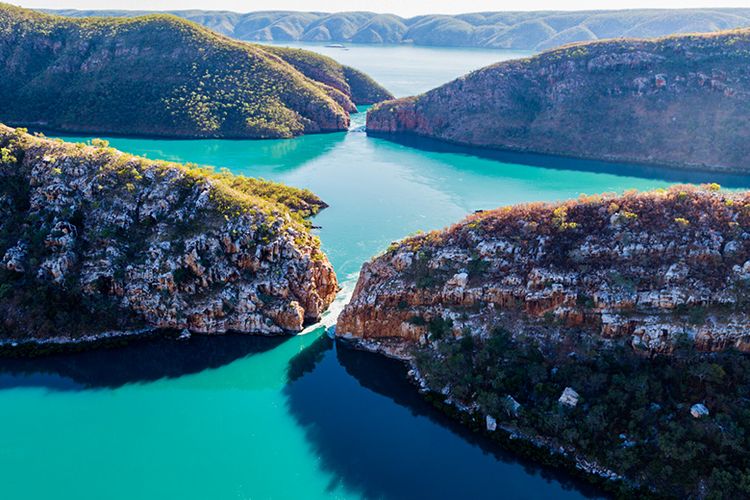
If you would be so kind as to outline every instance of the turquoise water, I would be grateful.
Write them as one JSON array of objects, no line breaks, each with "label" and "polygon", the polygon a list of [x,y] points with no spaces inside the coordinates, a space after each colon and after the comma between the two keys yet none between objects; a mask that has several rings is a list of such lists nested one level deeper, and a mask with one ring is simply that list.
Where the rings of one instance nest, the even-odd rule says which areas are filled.
[{"label": "turquoise water", "polygon": [[[388,360],[336,346],[316,326],[304,335],[280,339],[235,336],[191,339],[185,342],[152,341],[123,348],[32,361],[0,360],[0,494],[1,498],[157,499],[458,498],[578,498],[591,493],[567,478],[513,457],[451,423],[428,407],[405,380],[402,367]],[[648,169],[609,165],[607,174],[587,171],[595,166],[584,162],[527,157],[529,161],[546,167],[521,165],[424,142],[406,145],[366,136],[359,128],[364,116],[359,114],[351,132],[279,141],[180,141],[108,138],[117,149],[157,158],[228,167],[234,172],[276,180],[315,191],[331,206],[315,219],[325,248],[345,288],[325,323],[329,325],[351,289],[361,263],[386,248],[390,242],[415,231],[444,227],[474,210],[527,201],[564,199],[587,193],[661,187],[684,176]],[[685,176],[687,180],[710,181],[712,176]],[[449,51],[446,59],[461,53]]]},{"label": "turquoise water", "polygon": [[333,58],[342,63],[360,69],[382,84],[398,98],[422,93],[471,71],[504,60],[523,57],[533,54],[529,51],[484,49],[480,48],[430,47],[406,45],[390,45],[346,44],[345,48],[326,47],[326,43],[298,42],[274,42],[273,45],[311,50]]}]

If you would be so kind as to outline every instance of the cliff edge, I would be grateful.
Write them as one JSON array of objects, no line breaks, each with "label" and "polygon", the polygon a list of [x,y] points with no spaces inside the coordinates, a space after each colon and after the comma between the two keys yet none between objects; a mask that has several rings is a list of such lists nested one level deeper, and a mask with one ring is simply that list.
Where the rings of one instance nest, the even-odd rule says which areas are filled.
[{"label": "cliff edge", "polygon": [[614,40],[571,45],[526,59],[502,62],[474,72],[419,96],[380,103],[368,112],[367,126],[368,132],[384,134],[413,134],[468,146],[586,158],[618,162],[632,162],[684,168],[746,173],[750,171],[750,78],[744,69],[750,61],[750,30],[738,30],[702,35],[686,35],[647,40]]},{"label": "cliff edge", "polygon": [[537,460],[564,467],[595,482],[621,498],[743,498],[749,495],[750,433],[746,394],[750,387],[750,317],[747,300],[750,283],[750,193],[726,194],[713,185],[700,189],[678,186],[665,191],[588,197],[566,203],[521,205],[475,214],[449,229],[406,238],[363,267],[353,297],[339,318],[336,331],[338,337],[365,349],[408,360],[413,381],[434,403],[473,428]]},{"label": "cliff edge", "polygon": [[746,333],[750,320],[744,308],[746,287],[750,284],[750,221],[746,207],[750,206],[750,195],[679,186],[664,191],[627,194],[623,196],[595,196],[559,204],[520,205],[476,214],[449,229],[412,237],[394,244],[385,254],[364,265],[352,299],[339,318],[337,332],[363,338],[395,338],[417,343],[429,342],[438,323],[447,335],[483,335],[498,326],[555,340],[573,331],[602,339],[623,339],[639,351],[668,353],[682,337],[694,342],[700,350],[711,351],[734,347],[744,351],[750,350],[750,340]]},{"label": "cliff edge", "polygon": [[338,288],[335,274],[305,218],[327,206],[311,192],[264,181],[132,156],[108,147],[103,141],[93,141],[93,147],[30,136],[23,130],[0,126],[0,337],[4,343],[30,341],[61,343],[95,340],[112,332],[134,332],[140,329],[181,329],[201,333],[234,332],[272,334],[300,331],[306,323],[315,321],[333,300]]}]

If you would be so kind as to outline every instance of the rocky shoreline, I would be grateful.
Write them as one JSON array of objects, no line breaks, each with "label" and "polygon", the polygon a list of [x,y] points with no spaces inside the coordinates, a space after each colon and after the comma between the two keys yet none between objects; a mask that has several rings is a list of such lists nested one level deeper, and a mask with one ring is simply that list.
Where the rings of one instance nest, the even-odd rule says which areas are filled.
[{"label": "rocky shoreline", "polygon": [[491,420],[494,425],[488,424],[488,416],[481,414],[476,404],[467,405],[453,399],[448,395],[430,389],[424,376],[420,373],[408,346],[403,343],[357,338],[350,335],[341,335],[334,338],[349,348],[365,351],[398,360],[409,366],[408,378],[418,392],[436,408],[478,433],[499,444],[508,450],[548,466],[566,471],[572,475],[606,491],[622,493],[621,487],[625,487],[627,492],[638,493],[643,498],[648,498],[648,491],[613,471],[593,461],[588,460],[571,447],[561,446],[555,439],[527,433],[515,426]]},{"label": "rocky shoreline", "polygon": [[750,30],[735,30],[703,35],[682,35],[650,40],[615,40],[573,44],[528,58],[502,62],[473,72],[421,95],[380,103],[369,110],[367,124],[369,133],[410,134],[473,147],[523,152],[721,172],[748,173],[749,140],[744,131],[748,129],[750,81],[743,70],[750,53]]},{"label": "rocky shoreline", "polygon": [[339,291],[336,275],[307,219],[327,206],[311,192],[256,179],[131,156],[110,148],[103,140],[90,145],[72,144],[31,136],[23,130],[0,126],[0,215],[0,311],[4,319],[0,326],[0,336],[12,343],[41,339],[49,345],[94,340],[105,331],[107,337],[125,337],[149,328],[212,334],[230,332],[269,334],[297,332],[321,317]]},{"label": "rocky shoreline", "polygon": [[[412,130],[383,130],[379,128],[369,128],[365,125],[365,130],[368,136],[387,140],[397,143],[406,143],[411,145],[415,141],[418,148],[421,144],[430,145],[441,145],[467,152],[474,156],[494,158],[505,158],[501,155],[523,155],[524,161],[512,161],[535,166],[534,159],[542,159],[537,161],[542,165],[546,167],[546,159],[557,164],[564,164],[567,169],[576,170],[580,167],[574,164],[562,163],[571,160],[606,165],[613,169],[620,166],[635,167],[648,167],[661,170],[664,177],[669,178],[670,171],[683,171],[698,174],[702,174],[706,177],[711,174],[733,176],[747,175],[747,168],[712,164],[677,161],[672,162],[667,159],[651,160],[635,156],[629,157],[604,153],[598,154],[587,154],[583,151],[572,154],[556,151],[540,151],[533,148],[502,147],[468,144],[462,141],[438,138]],[[387,101],[382,104],[387,105],[393,102],[396,106],[399,101]]]},{"label": "rocky shoreline", "polygon": [[[745,289],[750,285],[750,194],[724,192],[717,185],[699,187],[679,186],[653,192],[586,196],[565,202],[526,204],[477,213],[446,229],[407,238],[363,266],[353,297],[338,319],[336,336],[360,348],[408,362],[415,385],[431,400],[468,424],[490,434],[503,430],[502,440],[521,441],[569,463],[565,466],[610,482],[609,489],[647,490],[648,495],[683,496],[713,488],[731,488],[713,472],[727,455],[744,464],[743,448],[724,449],[711,438],[727,425],[732,425],[732,439],[744,440],[743,403],[737,399],[747,382],[744,374],[750,345]],[[691,458],[687,444],[711,451],[704,461],[688,459],[683,470],[701,470],[695,474],[666,476],[657,471],[674,454]]]}]

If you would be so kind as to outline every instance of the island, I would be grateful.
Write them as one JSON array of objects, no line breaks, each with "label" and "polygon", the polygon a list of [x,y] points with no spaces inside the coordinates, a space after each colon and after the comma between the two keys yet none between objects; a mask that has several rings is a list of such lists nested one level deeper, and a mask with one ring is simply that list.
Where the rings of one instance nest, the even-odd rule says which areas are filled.
[{"label": "island", "polygon": [[644,40],[615,40],[573,44],[528,58],[503,62],[478,70],[419,96],[384,102],[369,109],[367,120],[368,133],[394,136],[413,135],[474,147],[690,169],[744,173],[750,173],[750,78],[744,69],[750,61],[750,30],[736,30],[702,35],[686,35]]},{"label": "island", "polygon": [[749,495],[750,425],[746,395],[750,385],[748,290],[750,286],[750,193],[727,193],[714,184],[701,187],[681,186],[651,192],[585,196],[568,202],[523,204],[477,213],[444,230],[417,235],[392,244],[384,254],[363,265],[353,296],[337,321],[336,336],[352,345],[408,361],[415,384],[437,405],[481,432],[541,461],[565,467],[624,497],[638,492],[658,497],[709,498],[718,491],[732,499]]},{"label": "island", "polygon": [[308,51],[280,48],[269,48],[233,40],[194,23],[171,15],[154,15],[132,18],[67,18],[0,4],[0,66],[4,69],[0,87],[0,120],[8,124],[65,132],[193,138],[287,138],[309,133],[341,131],[349,127],[349,114],[357,111],[356,107],[393,97],[370,78],[355,69],[343,66],[328,58]]},{"label": "island", "polygon": [[150,160],[119,152],[100,140],[76,144],[29,135],[24,129],[0,127],[0,349],[39,353],[59,347],[94,344],[108,339],[146,336],[161,330],[183,335],[233,332],[274,335],[298,332],[321,317],[338,291],[337,277],[307,219],[327,205],[310,191],[202,167]]}]

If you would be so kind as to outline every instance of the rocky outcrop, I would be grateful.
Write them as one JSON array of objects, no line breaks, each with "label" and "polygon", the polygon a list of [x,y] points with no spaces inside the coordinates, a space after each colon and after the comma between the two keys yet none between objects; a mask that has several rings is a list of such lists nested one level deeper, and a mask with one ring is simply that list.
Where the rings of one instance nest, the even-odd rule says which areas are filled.
[{"label": "rocky outcrop", "polygon": [[676,167],[747,173],[750,169],[750,78],[744,69],[750,60],[750,30],[739,30],[707,35],[676,36],[651,40],[617,40],[571,45],[526,59],[504,62],[479,70],[417,97],[386,102],[372,108],[368,114],[367,127],[369,133],[392,134],[413,134],[470,146],[624,162],[633,162]]},{"label": "rocky outcrop", "polygon": [[[347,130],[350,112],[356,112],[356,104],[371,103],[370,98],[393,97],[372,80],[325,57],[308,51],[265,47],[232,40],[186,20],[167,15],[154,15],[128,19],[102,18],[80,20],[48,15],[0,4],[0,67],[4,71],[0,84],[0,120],[9,123],[70,132],[107,133],[177,137],[282,138],[303,134]],[[353,95],[348,78],[353,73],[359,90]],[[368,80],[364,91],[360,90],[362,79]]]},{"label": "rocky outcrop", "polygon": [[[679,186],[663,191],[587,197],[565,203],[520,205],[476,214],[445,230],[407,238],[363,266],[354,295],[337,322],[336,335],[357,347],[408,360],[410,377],[431,402],[479,432],[535,459],[567,468],[624,497],[697,498],[747,496],[747,489],[739,480],[748,464],[746,401],[750,321],[747,296],[750,283],[750,193],[725,193],[713,185],[698,188]],[[664,464],[680,463],[670,473],[665,475]]]},{"label": "rocky outcrop", "polygon": [[332,301],[338,289],[335,274],[305,218],[326,205],[310,192],[262,181],[131,156],[107,147],[101,140],[92,146],[64,143],[31,136],[20,130],[0,126],[0,339],[5,343],[31,340],[65,342],[96,339],[111,332],[139,332],[151,329],[174,329],[211,334],[229,332],[276,334],[300,331],[305,324],[316,321]]},{"label": "rocky outcrop", "polygon": [[398,241],[384,254],[363,266],[353,297],[338,320],[337,335],[384,346],[403,354],[403,344],[427,345],[442,338],[489,335],[497,327],[549,342],[567,342],[571,339],[627,343],[640,353],[670,353],[678,342],[692,342],[701,351],[718,351],[731,347],[750,352],[749,320],[746,295],[750,280],[750,195],[722,193],[711,186],[701,190],[683,186],[664,191],[620,196],[597,196],[559,204],[520,205],[477,214],[448,229]]}]

